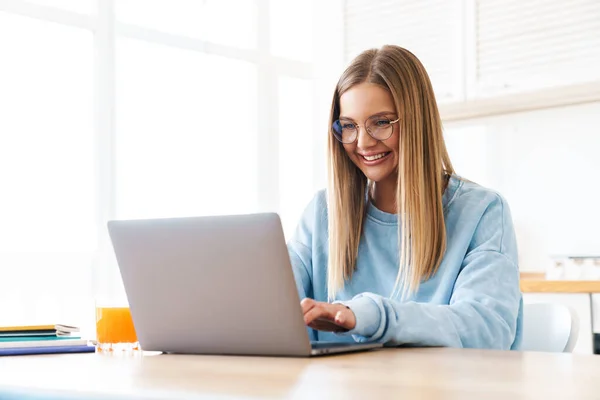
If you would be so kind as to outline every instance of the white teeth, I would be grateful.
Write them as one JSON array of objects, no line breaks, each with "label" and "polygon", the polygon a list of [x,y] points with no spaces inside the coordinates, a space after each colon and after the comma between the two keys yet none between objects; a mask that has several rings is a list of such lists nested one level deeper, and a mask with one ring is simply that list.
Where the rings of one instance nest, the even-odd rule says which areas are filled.
[{"label": "white teeth", "polygon": [[362,156],[368,161],[373,161],[381,158],[385,156],[387,154],[385,153],[381,153],[376,155],[370,156]]}]

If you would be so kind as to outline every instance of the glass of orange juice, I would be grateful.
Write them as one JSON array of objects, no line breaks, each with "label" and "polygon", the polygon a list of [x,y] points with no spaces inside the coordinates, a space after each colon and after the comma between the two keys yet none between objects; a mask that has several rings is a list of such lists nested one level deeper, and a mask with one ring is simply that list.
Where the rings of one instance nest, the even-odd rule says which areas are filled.
[{"label": "glass of orange juice", "polygon": [[115,352],[124,351],[129,352],[139,350],[139,346],[136,333],[130,311],[129,307],[125,306],[117,306],[103,305],[97,302],[96,309],[96,332],[97,350],[101,352]]},{"label": "glass of orange juice", "polygon": [[96,348],[98,352],[115,354],[135,351],[140,349],[130,310],[119,270],[111,248],[99,256],[95,261],[93,274],[96,324]]}]

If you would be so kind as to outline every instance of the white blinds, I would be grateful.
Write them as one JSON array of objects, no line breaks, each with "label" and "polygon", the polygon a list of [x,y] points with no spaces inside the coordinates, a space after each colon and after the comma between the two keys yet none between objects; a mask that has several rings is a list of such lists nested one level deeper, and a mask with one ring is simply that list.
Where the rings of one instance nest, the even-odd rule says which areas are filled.
[{"label": "white blinds", "polygon": [[346,0],[345,9],[345,57],[347,62],[363,50],[387,44],[394,44],[406,48],[415,54],[422,61],[430,76],[439,101],[457,98],[461,83],[460,74],[462,55],[457,49],[462,43],[462,3],[458,1],[439,0],[401,1]]},{"label": "white blinds", "polygon": [[[439,101],[453,103],[512,94],[551,89],[561,90],[594,82],[600,83],[600,0],[574,0],[567,2],[555,0],[429,0],[416,2],[383,0],[379,1],[361,0],[346,0],[344,9],[345,23],[344,33],[346,62],[365,49],[392,43],[407,48],[419,57],[429,73]],[[582,89],[578,88],[576,98],[580,98]]]},{"label": "white blinds", "polygon": [[499,88],[514,90],[552,87],[600,79],[600,0],[574,0],[567,2],[555,0],[478,0],[476,4],[476,70],[479,89],[484,91]]}]

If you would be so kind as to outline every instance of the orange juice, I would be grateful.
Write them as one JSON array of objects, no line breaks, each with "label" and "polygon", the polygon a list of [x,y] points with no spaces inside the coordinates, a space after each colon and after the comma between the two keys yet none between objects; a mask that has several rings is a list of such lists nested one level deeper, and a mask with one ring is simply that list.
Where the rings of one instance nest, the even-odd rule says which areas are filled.
[{"label": "orange juice", "polygon": [[134,327],[130,311],[128,307],[96,307],[96,327],[97,341],[99,345],[110,344],[128,343],[132,344],[137,342],[137,336]]}]

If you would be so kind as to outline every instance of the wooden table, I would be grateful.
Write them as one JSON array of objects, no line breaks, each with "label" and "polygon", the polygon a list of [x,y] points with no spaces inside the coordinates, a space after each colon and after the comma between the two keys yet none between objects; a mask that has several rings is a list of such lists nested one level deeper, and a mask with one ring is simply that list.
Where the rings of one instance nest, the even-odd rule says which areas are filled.
[{"label": "wooden table", "polygon": [[324,357],[313,359],[221,356],[155,355],[134,358],[114,357],[95,354],[0,357],[0,398],[4,399],[10,394],[38,400],[37,395],[45,393],[43,399],[103,398],[204,399],[212,398],[241,399],[257,398],[330,399],[374,399],[387,398],[410,399],[550,399],[554,398],[577,399],[600,399],[600,357],[566,354],[528,353],[438,348],[408,349],[383,349],[368,352]]},{"label": "wooden table", "polygon": [[591,293],[589,294],[600,293],[600,281],[595,281],[587,280],[583,281],[557,280],[533,279],[523,279],[520,281],[521,291],[525,293]]}]

